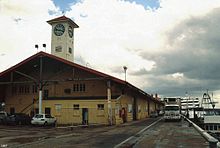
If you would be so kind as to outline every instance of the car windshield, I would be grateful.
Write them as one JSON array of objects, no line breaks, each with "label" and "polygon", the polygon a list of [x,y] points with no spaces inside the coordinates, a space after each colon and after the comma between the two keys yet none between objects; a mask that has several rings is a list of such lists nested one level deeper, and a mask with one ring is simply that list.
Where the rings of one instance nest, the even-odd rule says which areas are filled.
[{"label": "car windshield", "polygon": [[175,110],[173,111],[178,110],[179,110],[179,107],[177,106],[167,106],[166,105],[165,110]]},{"label": "car windshield", "polygon": [[36,116],[35,114],[35,118],[43,118],[43,115],[41,115],[37,114]]}]

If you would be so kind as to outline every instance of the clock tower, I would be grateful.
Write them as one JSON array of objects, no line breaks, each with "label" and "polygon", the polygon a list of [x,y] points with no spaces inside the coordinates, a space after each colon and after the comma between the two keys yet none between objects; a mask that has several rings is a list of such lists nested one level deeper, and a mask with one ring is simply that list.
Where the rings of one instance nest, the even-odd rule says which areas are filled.
[{"label": "clock tower", "polygon": [[66,16],[63,16],[47,21],[52,27],[51,46],[51,54],[62,58],[68,60],[72,62],[74,62],[74,28],[78,28],[79,26],[69,18],[66,17]]}]

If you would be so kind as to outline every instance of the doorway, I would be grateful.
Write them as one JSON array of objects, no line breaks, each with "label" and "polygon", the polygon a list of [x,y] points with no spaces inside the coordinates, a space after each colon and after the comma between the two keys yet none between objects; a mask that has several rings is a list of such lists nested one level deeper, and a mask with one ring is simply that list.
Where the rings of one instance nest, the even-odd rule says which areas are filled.
[{"label": "doorway", "polygon": [[82,124],[84,125],[88,125],[88,108],[82,108]]},{"label": "doorway", "polygon": [[47,107],[45,109],[45,114],[47,114],[51,115],[51,108]]},{"label": "doorway", "polygon": [[135,96],[133,99],[133,107],[132,105],[133,109],[132,108],[133,111],[133,120],[137,120],[137,104]]}]

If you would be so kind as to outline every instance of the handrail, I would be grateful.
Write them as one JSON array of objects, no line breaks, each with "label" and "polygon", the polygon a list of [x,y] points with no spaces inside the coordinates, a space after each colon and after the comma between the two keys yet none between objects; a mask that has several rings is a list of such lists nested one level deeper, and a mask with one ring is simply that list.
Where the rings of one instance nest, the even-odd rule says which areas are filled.
[{"label": "handrail", "polygon": [[183,116],[185,120],[187,120],[191,126],[192,125],[206,140],[207,141],[209,142],[209,147],[212,148],[217,148],[218,140],[210,135],[204,130],[197,125],[187,118],[188,117]]}]

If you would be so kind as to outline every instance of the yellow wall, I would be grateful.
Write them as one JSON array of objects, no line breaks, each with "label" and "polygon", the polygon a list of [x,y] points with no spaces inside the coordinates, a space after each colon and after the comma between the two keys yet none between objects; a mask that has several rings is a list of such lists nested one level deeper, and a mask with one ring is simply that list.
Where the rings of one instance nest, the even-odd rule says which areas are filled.
[{"label": "yellow wall", "polygon": [[[43,110],[46,106],[47,107],[51,108],[51,114],[56,117],[59,124],[82,124],[82,108],[88,108],[88,123],[91,124],[108,124],[108,111],[107,100],[103,100],[105,99],[101,100],[58,100],[54,101],[50,100],[46,101],[43,102]],[[104,110],[98,110],[97,104],[104,104]],[[56,110],[55,107],[57,104],[61,104],[61,110],[59,111]],[[79,110],[74,110],[73,107],[74,104],[79,104]],[[114,101],[112,107],[113,109],[114,107]]]},{"label": "yellow wall", "polygon": [[137,114],[137,119],[142,119],[147,117],[148,115],[148,104],[147,106],[148,103],[146,99],[141,98],[137,98],[137,110],[138,116]]}]

